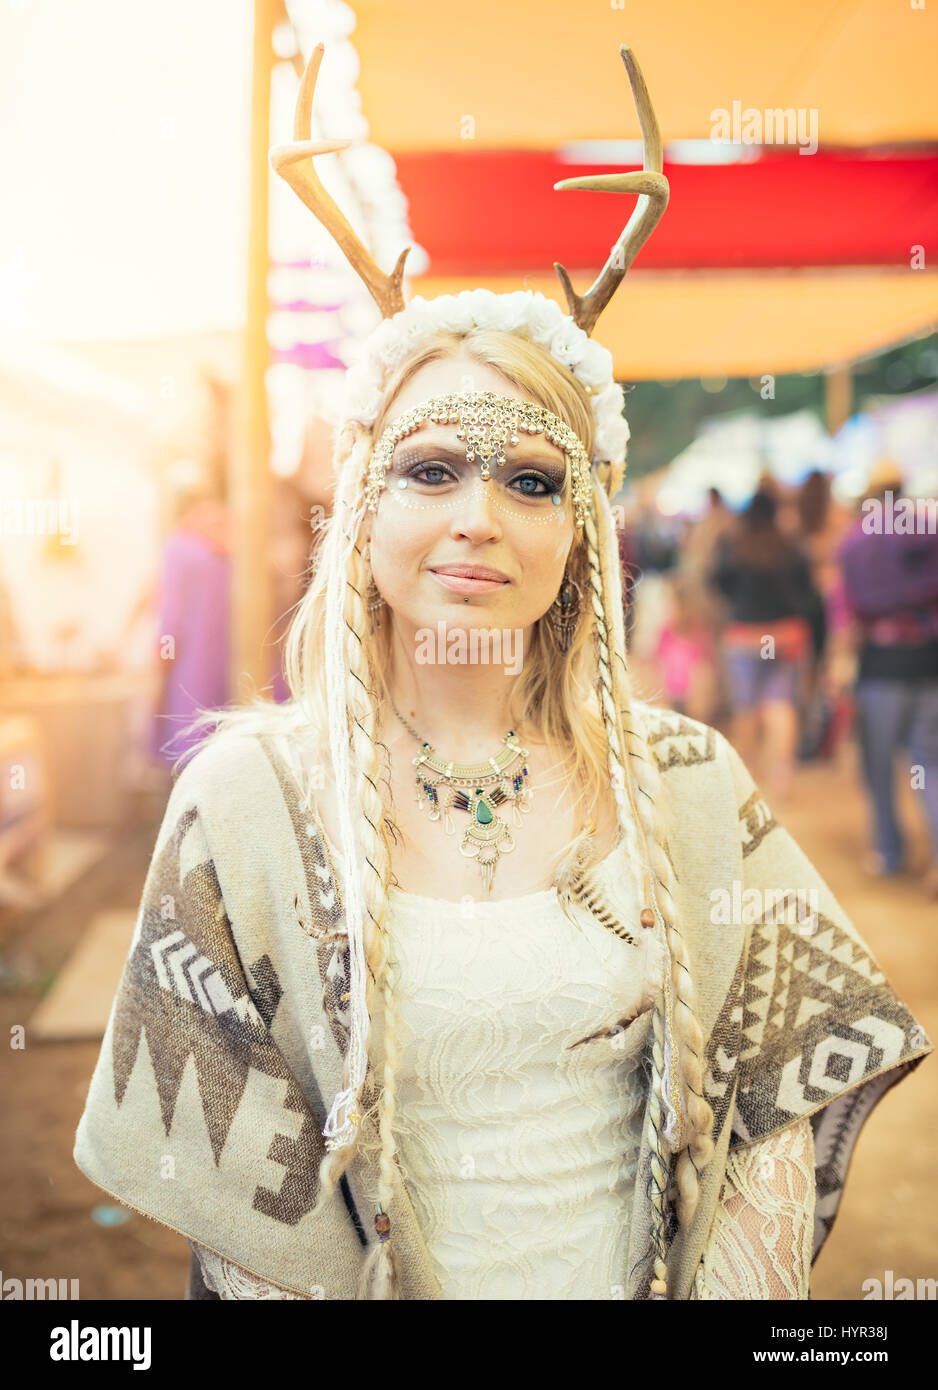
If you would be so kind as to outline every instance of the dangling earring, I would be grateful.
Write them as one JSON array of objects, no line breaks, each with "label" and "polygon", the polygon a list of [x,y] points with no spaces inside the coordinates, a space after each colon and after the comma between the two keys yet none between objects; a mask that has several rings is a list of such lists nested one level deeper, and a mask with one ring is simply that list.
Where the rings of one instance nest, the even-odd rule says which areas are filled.
[{"label": "dangling earring", "polygon": [[381,623],[380,611],[384,604],[384,600],[376,586],[371,568],[371,546],[369,541],[366,546],[363,556],[369,572],[369,584],[364,597],[366,608],[375,626],[380,627]]},{"label": "dangling earring", "polygon": [[581,601],[581,592],[577,583],[565,575],[558,594],[545,616],[551,631],[561,651],[565,654],[569,649],[580,617]]}]

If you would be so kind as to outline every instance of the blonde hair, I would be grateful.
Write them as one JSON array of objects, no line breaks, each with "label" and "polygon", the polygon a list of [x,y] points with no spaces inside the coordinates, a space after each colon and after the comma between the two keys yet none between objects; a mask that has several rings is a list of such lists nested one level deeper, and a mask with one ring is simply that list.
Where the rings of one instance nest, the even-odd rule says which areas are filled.
[{"label": "blonde hair", "polygon": [[[674,875],[660,812],[658,770],[645,738],[641,703],[633,698],[626,663],[619,556],[607,497],[596,482],[588,518],[574,536],[566,574],[578,584],[584,601],[569,652],[562,654],[547,622],[540,618],[510,699],[513,728],[534,727],[551,747],[570,749],[560,766],[583,792],[584,826],[560,852],[557,868],[558,896],[565,910],[575,899],[587,902],[605,924],[622,933],[592,878],[600,812],[607,789],[612,789],[620,831],[636,869],[642,903],[655,901],[667,938],[677,1069],[671,1077],[664,1005],[655,1006],[648,1114],[651,1157],[652,1256],[655,1280],[666,1281],[666,1205],[673,1191],[680,1224],[691,1221],[699,1199],[699,1172],[713,1154],[713,1113],[703,1096],[703,1039],[695,1008],[690,963],[672,894]],[[365,599],[371,575],[360,544],[366,467],[398,394],[423,365],[462,354],[497,370],[528,397],[566,421],[592,453],[594,428],[589,396],[580,382],[539,346],[518,335],[493,329],[440,333],[396,369],[385,382],[382,409],[372,428],[348,420],[337,434],[334,456],[337,482],[334,510],[317,551],[313,578],[296,611],[285,644],[285,670],[294,705],[282,714],[298,728],[316,729],[321,748],[330,734],[323,723],[328,703],[327,605],[340,583],[344,624],[345,702],[357,801],[361,811],[366,1002],[370,1020],[380,990],[384,1014],[384,1044],[380,1086],[374,1095],[365,1076],[370,1103],[353,1142],[325,1154],[320,1167],[321,1191],[315,1211],[328,1199],[362,1143],[365,1119],[378,1118],[378,1204],[385,1214],[392,1203],[395,1160],[396,999],[385,930],[392,867],[391,838],[396,832],[382,797],[375,713],[388,695],[387,676],[391,661],[390,624],[372,627]],[[399,1273],[392,1241],[377,1241],[366,1257],[359,1294],[367,1298],[399,1298]],[[669,1192],[670,1151],[664,1138],[663,1090],[672,1079],[680,1090],[685,1123],[673,1187]],[[244,712],[224,712],[219,723],[245,722]]]}]

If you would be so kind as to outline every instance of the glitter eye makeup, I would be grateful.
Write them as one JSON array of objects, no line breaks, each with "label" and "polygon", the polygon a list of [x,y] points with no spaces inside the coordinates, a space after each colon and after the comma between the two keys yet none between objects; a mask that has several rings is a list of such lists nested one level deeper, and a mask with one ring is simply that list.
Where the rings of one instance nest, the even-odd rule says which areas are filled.
[{"label": "glitter eye makeup", "polygon": [[[424,495],[429,492],[451,493],[453,486],[465,486],[467,478],[477,476],[474,465],[467,463],[464,451],[444,445],[429,443],[414,444],[398,451],[389,468],[393,487],[395,479],[400,490],[400,479],[406,479],[408,487],[413,484]],[[536,463],[523,459],[509,459],[492,474],[500,490],[513,494],[525,504],[537,504],[558,494],[564,495],[566,491],[566,464],[558,460],[543,459]]]},{"label": "glitter eye makeup", "polygon": [[387,495],[399,506],[409,512],[422,511],[455,512],[465,503],[468,488],[485,487],[492,508],[512,522],[554,527],[566,525],[568,517],[568,468],[566,460],[551,459],[542,453],[535,460],[510,458],[496,468],[487,482],[481,478],[475,464],[466,462],[465,447],[415,439],[399,446],[390,464],[387,475]]},{"label": "glitter eye makeup", "polygon": [[[426,444],[410,446],[400,450],[393,459],[389,473],[395,477],[403,477],[428,485],[440,486],[444,483],[458,480],[459,455],[454,451]],[[464,454],[461,461],[465,465]]]},{"label": "glitter eye makeup", "polygon": [[522,469],[515,474],[505,480],[506,487],[519,492],[523,496],[535,498],[541,496],[550,496],[560,490],[558,484],[541,474]]}]

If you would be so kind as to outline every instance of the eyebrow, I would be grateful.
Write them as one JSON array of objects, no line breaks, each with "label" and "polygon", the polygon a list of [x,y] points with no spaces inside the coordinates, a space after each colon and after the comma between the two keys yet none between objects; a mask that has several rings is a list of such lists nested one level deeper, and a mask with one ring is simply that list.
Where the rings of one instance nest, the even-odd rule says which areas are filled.
[{"label": "eyebrow", "polygon": [[[425,442],[409,444],[405,437],[396,445],[392,458],[396,459],[399,451],[403,453],[412,451],[424,458],[438,458],[457,463],[466,463],[465,447],[460,448],[440,443]],[[519,457],[513,454],[507,457],[507,464],[527,465],[566,470],[566,458],[549,457],[543,454]],[[508,446],[515,449],[519,446]]]}]

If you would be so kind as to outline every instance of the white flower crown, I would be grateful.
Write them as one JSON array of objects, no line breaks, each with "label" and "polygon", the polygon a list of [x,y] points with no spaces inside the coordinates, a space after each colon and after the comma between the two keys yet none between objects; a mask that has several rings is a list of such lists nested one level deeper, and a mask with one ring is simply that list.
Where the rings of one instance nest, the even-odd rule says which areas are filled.
[{"label": "white flower crown", "polygon": [[442,329],[464,335],[474,327],[520,333],[547,350],[560,365],[569,369],[588,390],[595,422],[595,436],[591,462],[622,466],[630,433],[624,413],[624,393],[614,379],[612,354],[590,338],[556,302],[535,291],[526,290],[500,294],[481,288],[426,300],[418,295],[401,311],[381,321],[362,345],[361,356],[346,374],[342,417],[370,426],[376,422],[382,404],[384,385],[389,373]]}]

